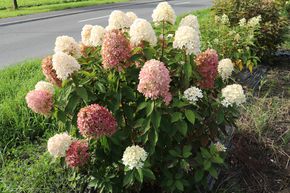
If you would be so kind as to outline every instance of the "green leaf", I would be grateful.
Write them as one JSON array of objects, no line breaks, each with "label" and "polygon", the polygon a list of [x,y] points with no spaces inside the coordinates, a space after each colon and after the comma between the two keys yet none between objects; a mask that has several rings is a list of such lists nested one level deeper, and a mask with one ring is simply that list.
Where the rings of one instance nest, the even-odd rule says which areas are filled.
[{"label": "green leaf", "polygon": [[220,164],[224,163],[224,160],[219,156],[215,156],[214,158],[213,156],[212,162]]},{"label": "green leaf", "polygon": [[153,172],[149,169],[145,168],[144,170],[143,168],[143,172],[144,176],[148,178],[148,179],[155,180],[156,178]]},{"label": "green leaf", "polygon": [[178,129],[180,133],[184,136],[186,136],[188,128],[187,123],[184,121],[180,121],[178,124]]},{"label": "green leaf", "polygon": [[57,119],[61,121],[62,122],[66,122],[66,116],[65,112],[64,112],[60,110],[58,111],[57,112]]},{"label": "green leaf", "polygon": [[217,112],[216,118],[217,120],[216,119],[217,123],[218,124],[222,124],[224,121],[224,112],[221,110]]},{"label": "green leaf", "polygon": [[184,191],[184,187],[182,182],[180,180],[176,180],[175,185],[178,190],[183,191]]},{"label": "green leaf", "polygon": [[150,144],[149,153],[153,153],[155,151],[155,147],[157,143],[158,139],[158,134],[156,130],[157,129],[153,129],[151,130],[150,131],[149,138]]},{"label": "green leaf", "polygon": [[202,157],[206,158],[207,159],[212,157],[208,150],[202,147],[200,148],[201,150]]},{"label": "green leaf", "polygon": [[194,178],[196,182],[200,182],[202,179],[204,175],[204,171],[202,170],[197,170],[194,175]]},{"label": "green leaf", "polygon": [[143,102],[139,104],[136,110],[136,112],[137,112],[143,109],[147,106],[147,102]]},{"label": "green leaf", "polygon": [[67,107],[66,105],[66,109],[65,111],[69,113],[72,113],[75,109],[79,103],[80,102],[80,98],[76,95],[72,95],[68,102]]},{"label": "green leaf", "polygon": [[125,175],[125,176],[123,180],[123,186],[126,186],[132,183],[134,175],[133,177],[133,173],[134,174],[132,170],[128,171]]},{"label": "green leaf", "polygon": [[190,110],[186,110],[185,113],[185,115],[189,122],[191,122],[194,126],[195,122],[195,116],[194,112]]},{"label": "green leaf", "polygon": [[144,121],[142,127],[143,129],[142,133],[146,133],[148,130],[149,132],[150,126],[151,117],[147,117]]},{"label": "green leaf", "polygon": [[154,109],[154,102],[150,101],[152,102],[148,102],[147,104],[146,111],[147,116],[151,115]]},{"label": "green leaf", "polygon": [[182,113],[178,112],[174,112],[171,116],[171,123],[173,123],[179,121],[182,117]]},{"label": "green leaf", "polygon": [[137,169],[137,173],[135,170],[135,176],[137,180],[141,183],[143,183],[143,172],[141,168]]},{"label": "green leaf", "polygon": [[161,115],[160,112],[159,112],[155,110],[156,111],[153,111],[151,118],[152,123],[155,129],[158,129],[160,126],[161,119]]},{"label": "green leaf", "polygon": [[187,158],[192,155],[191,151],[192,147],[189,145],[185,145],[183,148],[183,157],[186,158]]},{"label": "green leaf", "polygon": [[211,166],[211,161],[207,160],[204,160],[204,161],[203,165],[205,170],[209,170],[209,169]]},{"label": "green leaf", "polygon": [[77,87],[76,90],[77,94],[86,102],[88,102],[88,95],[87,90],[83,87]]},{"label": "green leaf", "polygon": [[179,157],[180,156],[178,152],[174,150],[169,150],[169,154],[173,156],[174,157]]},{"label": "green leaf", "polygon": [[217,179],[218,175],[218,174],[215,168],[213,167],[212,167],[208,170],[210,174],[210,175],[216,179]]}]

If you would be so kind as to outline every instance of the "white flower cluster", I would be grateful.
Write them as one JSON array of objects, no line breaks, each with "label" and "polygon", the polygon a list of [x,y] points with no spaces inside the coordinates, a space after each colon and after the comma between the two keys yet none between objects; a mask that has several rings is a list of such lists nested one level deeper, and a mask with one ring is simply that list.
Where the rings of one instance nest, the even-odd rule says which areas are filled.
[{"label": "white flower cluster", "polygon": [[247,22],[245,18],[243,18],[239,20],[239,26],[241,27],[245,27]]},{"label": "white flower cluster", "polygon": [[80,47],[78,43],[76,42],[74,38],[67,36],[60,36],[56,38],[54,52],[55,50],[55,53],[59,52],[63,52],[76,58],[79,58],[81,55]]},{"label": "white flower cluster", "polygon": [[124,12],[117,10],[115,10],[110,14],[108,22],[109,23],[107,27],[106,26],[106,30],[121,29],[128,29],[132,23],[131,24],[131,20]]},{"label": "white flower cluster", "polygon": [[248,20],[247,25],[247,26],[255,28],[255,27],[259,26],[260,22],[262,18],[260,14],[259,16],[254,17]]},{"label": "white flower cluster", "polygon": [[174,48],[183,49],[185,49],[187,55],[189,55],[193,53],[196,55],[200,52],[200,40],[198,32],[193,29],[192,27],[186,26],[180,26],[177,30],[175,34],[173,45]]},{"label": "white flower cluster", "polygon": [[93,27],[92,25],[85,25],[82,29],[81,35],[82,41],[82,43],[86,46],[90,46],[90,41],[91,31]]},{"label": "white flower cluster", "polygon": [[139,17],[133,12],[126,12],[127,17],[130,19],[130,23],[133,24],[133,22]]},{"label": "white flower cluster", "polygon": [[53,68],[56,72],[57,78],[59,78],[61,80],[65,80],[72,74],[80,69],[80,65],[75,58],[65,53],[61,52],[58,52],[54,54],[52,58],[52,64]]},{"label": "white flower cluster", "polygon": [[131,43],[136,46],[140,44],[143,41],[149,42],[152,46],[155,46],[157,42],[157,38],[155,33],[150,23],[144,19],[136,19],[131,26],[129,31],[130,39]]},{"label": "white flower cluster", "polygon": [[50,92],[52,95],[54,92],[54,88],[53,84],[50,83],[45,81],[39,81],[35,86],[35,90],[44,90]]},{"label": "white flower cluster", "polygon": [[228,16],[225,14],[223,14],[221,18],[221,20],[222,24],[226,25],[230,24],[230,22]]},{"label": "white flower cluster", "polygon": [[203,98],[203,95],[202,90],[196,87],[193,86],[184,91],[184,98],[190,102],[190,103],[195,104],[196,104],[196,103],[199,99]]},{"label": "white flower cluster", "polygon": [[171,6],[168,2],[162,2],[157,5],[157,7],[153,10],[152,19],[153,17],[153,22],[157,22],[157,23],[165,21],[166,22],[170,22],[168,23],[174,24],[176,19],[176,15],[175,12]]},{"label": "white flower cluster", "polygon": [[197,17],[194,15],[189,15],[185,17],[180,21],[179,27],[180,26],[187,26],[191,27],[200,34],[199,29],[199,25]]},{"label": "white flower cluster", "polygon": [[232,74],[233,70],[234,70],[234,66],[231,60],[227,58],[225,59],[221,59],[223,60],[219,61],[218,68],[218,72],[219,74],[222,78],[224,80],[228,79]]},{"label": "white flower cluster", "polygon": [[123,154],[123,159],[122,157],[123,164],[129,168],[131,170],[134,168],[138,169],[143,167],[144,163],[144,162],[147,158],[148,154],[144,149],[137,145],[132,145],[134,146],[127,147]]},{"label": "white flower cluster", "polygon": [[217,151],[220,152],[225,152],[227,149],[222,143],[218,142],[214,144]]},{"label": "white flower cluster", "polygon": [[231,84],[233,85],[228,85],[224,88],[222,90],[222,97],[224,98],[221,103],[222,103],[222,105],[226,107],[231,106],[233,106],[235,104],[239,106],[240,105],[246,101],[246,99],[242,86],[238,84]]},{"label": "white flower cluster", "polygon": [[57,134],[50,138],[49,139],[47,144],[47,148],[49,153],[56,158],[57,157],[65,157],[66,153],[67,150],[73,141],[73,138],[69,135],[66,133],[60,133],[62,134]]},{"label": "white flower cluster", "polygon": [[95,26],[89,25],[85,25],[82,30],[81,37],[82,35],[82,43],[86,46],[92,46],[96,47],[97,46],[101,46],[103,41],[103,37],[105,32],[105,30],[102,26],[96,25]]}]

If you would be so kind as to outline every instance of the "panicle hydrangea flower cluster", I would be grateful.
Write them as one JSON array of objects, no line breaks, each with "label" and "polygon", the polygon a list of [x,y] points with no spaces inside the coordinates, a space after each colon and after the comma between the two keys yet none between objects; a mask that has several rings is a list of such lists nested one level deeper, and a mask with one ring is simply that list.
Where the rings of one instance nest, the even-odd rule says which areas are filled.
[{"label": "panicle hydrangea flower cluster", "polygon": [[200,87],[203,88],[213,88],[214,86],[214,82],[217,75],[218,57],[218,55],[216,51],[212,49],[208,49],[204,52],[203,52],[198,55],[197,56],[195,60],[197,65],[197,69],[202,78],[202,79],[199,83]]},{"label": "panicle hydrangea flower cluster", "polygon": [[225,14],[224,13],[221,17],[221,23],[225,25],[231,24],[230,23],[228,16]]},{"label": "panicle hydrangea flower cluster", "polygon": [[176,19],[176,15],[175,12],[171,6],[168,2],[162,2],[157,5],[157,7],[153,10],[152,19],[153,17],[153,22],[159,23],[165,21],[163,22],[168,22],[172,24],[174,24]]},{"label": "panicle hydrangea flower cluster", "polygon": [[54,94],[54,89],[53,84],[50,83],[45,81],[39,81],[35,86],[35,90],[44,90],[50,92],[52,94]]},{"label": "panicle hydrangea flower cluster", "polygon": [[155,46],[157,42],[157,38],[155,33],[150,23],[144,19],[136,19],[131,26],[129,31],[130,39],[131,43],[135,46],[137,46],[143,42],[141,41],[145,41],[149,43],[153,46]]},{"label": "panicle hydrangea flower cluster", "polygon": [[141,93],[147,98],[150,98],[154,100],[158,98],[158,97],[162,97],[165,103],[169,104],[172,99],[172,96],[170,92],[169,93],[171,79],[169,73],[169,71],[163,63],[157,60],[152,59],[152,60],[147,61],[141,69],[139,76],[139,82],[137,90]]},{"label": "panicle hydrangea flower cluster", "polygon": [[42,61],[42,71],[48,81],[53,84],[59,87],[63,86],[62,85],[62,82],[59,78],[58,80],[55,70],[53,69],[52,62],[52,56],[49,56],[45,57]]},{"label": "panicle hydrangea flower cluster", "polygon": [[184,91],[184,98],[190,102],[190,103],[195,104],[196,104],[196,103],[199,99],[203,98],[203,95],[202,90],[196,87],[193,86]]},{"label": "panicle hydrangea flower cluster", "polygon": [[218,68],[218,72],[219,74],[222,78],[224,80],[228,79],[232,74],[232,73],[234,70],[234,65],[230,59],[226,58],[227,59],[221,59],[223,60],[219,61]]},{"label": "panicle hydrangea flower cluster", "polygon": [[65,80],[69,78],[69,76],[80,69],[80,65],[75,58],[65,53],[61,52],[58,52],[54,54],[52,58],[52,64],[53,68],[55,71],[58,79],[63,80]]},{"label": "panicle hydrangea flower cluster", "polygon": [[186,26],[182,26],[178,28],[175,34],[173,45],[174,48],[183,49],[185,49],[187,55],[193,54],[197,55],[200,51],[200,40],[198,32],[193,29],[192,27]]},{"label": "panicle hydrangea flower cluster", "polygon": [[107,25],[106,30],[111,30],[115,29],[119,30],[124,29],[128,29],[132,23],[131,22],[132,20],[123,12],[119,10],[115,10],[110,14],[108,22],[108,27]]},{"label": "panicle hydrangea flower cluster", "polygon": [[109,136],[113,135],[116,131],[117,125],[117,123],[111,112],[106,108],[97,104],[93,104],[86,107],[82,108],[79,112],[77,116],[77,124],[81,134],[85,137],[90,138],[97,138],[103,136]]},{"label": "panicle hydrangea flower cluster", "polygon": [[220,152],[225,152],[227,149],[222,143],[218,142],[214,144],[217,151]]},{"label": "panicle hydrangea flower cluster", "polygon": [[133,12],[126,12],[127,17],[130,19],[130,22],[132,26],[133,22],[139,17]]},{"label": "panicle hydrangea flower cluster", "polygon": [[102,48],[101,52],[103,61],[103,67],[107,69],[115,68],[119,70],[123,70],[121,69],[127,65],[125,64],[130,57],[130,52],[131,50],[130,43],[123,33],[121,31],[117,30],[110,30],[105,33],[103,41]]},{"label": "panicle hydrangea flower cluster", "polygon": [[47,147],[48,151],[52,156],[56,158],[59,157],[64,157],[66,156],[66,152],[69,147],[72,143],[73,142],[73,138],[65,132],[66,133],[63,133],[57,134],[50,138],[49,139],[47,143]]},{"label": "panicle hydrangea flower cluster", "polygon": [[103,38],[105,33],[105,29],[102,26],[96,25],[92,27],[90,35],[90,46],[101,46],[103,42]]},{"label": "panicle hydrangea flower cluster", "polygon": [[81,35],[82,41],[82,42],[85,46],[89,46],[91,45],[90,42],[91,31],[93,27],[92,25],[87,25],[89,24],[85,25],[82,29]]},{"label": "panicle hydrangea flower cluster", "polygon": [[260,14],[259,16],[254,17],[248,20],[247,25],[248,26],[254,28],[260,25],[260,22],[262,18]]},{"label": "panicle hydrangea flower cluster", "polygon": [[131,170],[135,168],[138,169],[143,167],[144,163],[144,162],[147,158],[148,157],[148,153],[141,147],[137,145],[135,145],[127,147],[123,154],[122,160],[124,165],[128,167]]},{"label": "panicle hydrangea flower cluster", "polygon": [[84,140],[74,140],[68,148],[66,152],[65,160],[68,166],[72,168],[84,166],[88,161],[90,156],[89,153],[88,142]]},{"label": "panicle hydrangea flower cluster", "polygon": [[187,26],[191,27],[196,31],[197,31],[200,36],[199,25],[198,20],[196,16],[194,15],[187,15],[186,17],[182,18],[182,20],[180,22],[179,26]]},{"label": "panicle hydrangea flower cluster", "polygon": [[242,86],[238,84],[231,84],[233,85],[228,85],[224,88],[223,88],[221,92],[222,92],[222,96],[223,98],[222,102],[221,102],[223,106],[227,107],[229,106],[233,106],[235,103],[238,106],[245,102],[246,100],[246,99]]},{"label": "panicle hydrangea flower cluster", "polygon": [[239,20],[239,26],[241,27],[245,27],[247,23],[246,19],[244,18],[243,18]]},{"label": "panicle hydrangea flower cluster", "polygon": [[81,50],[79,45],[75,40],[74,38],[67,36],[60,36],[56,38],[54,51],[56,52],[54,53],[63,52],[76,58],[79,58],[81,55]]},{"label": "panicle hydrangea flower cluster", "polygon": [[29,108],[36,113],[38,113],[46,116],[50,115],[53,105],[53,96],[51,92],[44,90],[33,90],[29,92],[28,93],[26,96],[26,101]]}]

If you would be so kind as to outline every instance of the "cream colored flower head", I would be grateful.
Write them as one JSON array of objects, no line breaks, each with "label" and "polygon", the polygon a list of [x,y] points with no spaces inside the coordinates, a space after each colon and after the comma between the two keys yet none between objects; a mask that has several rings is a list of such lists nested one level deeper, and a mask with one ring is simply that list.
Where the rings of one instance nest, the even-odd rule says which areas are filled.
[{"label": "cream colored flower head", "polygon": [[184,91],[184,98],[190,102],[192,104],[196,104],[196,103],[199,99],[203,98],[203,95],[202,90],[196,87],[193,86],[189,88]]},{"label": "cream colored flower head", "polygon": [[60,36],[56,38],[54,52],[55,50],[55,53],[59,52],[63,52],[72,56],[76,58],[79,58],[81,56],[81,52],[79,44],[76,42],[74,38],[67,36]]},{"label": "cream colored flower head", "polygon": [[221,103],[222,103],[222,105],[226,107],[231,106],[233,106],[235,104],[238,106],[245,102],[246,100],[246,99],[242,86],[238,84],[231,84],[233,85],[228,85],[224,88],[222,90],[222,97],[224,98]]},{"label": "cream colored flower head", "polygon": [[93,27],[92,25],[85,25],[82,29],[81,35],[82,39],[82,43],[86,46],[90,46],[90,41],[91,31]]},{"label": "cream colored flower head", "polygon": [[157,5],[157,7],[153,10],[152,19],[153,17],[153,22],[155,22],[159,23],[164,21],[169,23],[174,24],[176,19],[176,15],[174,10],[168,2],[162,2]]},{"label": "cream colored flower head", "polygon": [[45,81],[39,81],[35,86],[35,90],[44,90],[50,92],[52,94],[54,94],[54,88],[53,84],[50,83]]},{"label": "cream colored flower head", "polygon": [[101,46],[103,42],[103,38],[105,33],[105,29],[101,26],[97,25],[95,27],[94,25],[91,31],[90,38],[90,42],[91,46]]},{"label": "cream colored flower head", "polygon": [[186,26],[182,26],[178,28],[175,34],[173,45],[174,48],[181,49],[185,49],[187,55],[193,54],[197,55],[200,51],[200,38],[198,32],[193,29],[192,27]]},{"label": "cream colored flower head", "polygon": [[217,151],[220,152],[225,152],[227,149],[222,143],[218,142],[214,144],[216,148]]},{"label": "cream colored flower head", "polygon": [[56,158],[59,157],[64,157],[66,156],[66,152],[69,147],[73,141],[73,138],[69,135],[66,133],[60,133],[62,134],[57,134],[50,138],[49,139],[47,145],[48,152],[54,157]]},{"label": "cream colored flower head", "polygon": [[234,65],[230,59],[226,58],[227,59],[221,59],[223,60],[219,61],[218,68],[218,72],[220,76],[221,76],[223,80],[226,80],[231,76],[234,69]]},{"label": "cream colored flower head", "polygon": [[199,32],[199,25],[197,17],[194,15],[187,15],[186,17],[182,18],[182,20],[180,22],[179,26],[187,26],[191,27],[195,30]]},{"label": "cream colored flower head", "polygon": [[130,28],[129,34],[131,43],[135,46],[139,45],[142,41],[146,41],[147,42],[151,44],[149,45],[155,46],[157,42],[157,38],[155,32],[152,27],[150,23],[144,19],[137,18],[133,23]]},{"label": "cream colored flower head", "polygon": [[123,154],[122,163],[126,166],[131,170],[135,168],[138,169],[143,167],[144,163],[148,156],[148,153],[141,147],[137,145],[132,145],[134,146],[127,147]]},{"label": "cream colored flower head", "polygon": [[243,18],[239,20],[239,26],[242,27],[246,26],[247,21],[245,20],[247,19]]},{"label": "cream colored flower head", "polygon": [[69,78],[69,76],[80,69],[80,65],[75,58],[67,54],[62,52],[57,52],[59,53],[54,54],[52,58],[52,64],[53,68],[56,72],[57,76],[60,80],[65,80]]},{"label": "cream colored flower head", "polygon": [[106,30],[121,29],[127,29],[129,28],[131,24],[131,20],[124,12],[117,10],[115,10],[110,14],[108,22],[109,23],[107,27],[106,26]]},{"label": "cream colored flower head", "polygon": [[226,25],[230,24],[230,22],[228,16],[225,14],[223,14],[221,18],[221,20],[222,24]]},{"label": "cream colored flower head", "polygon": [[248,20],[247,25],[249,27],[253,27],[254,28],[259,26],[260,24],[261,19],[262,19],[261,15],[254,17]]},{"label": "cream colored flower head", "polygon": [[130,23],[133,24],[133,23],[137,18],[138,20],[138,16],[133,12],[126,12],[127,17],[130,19]]}]

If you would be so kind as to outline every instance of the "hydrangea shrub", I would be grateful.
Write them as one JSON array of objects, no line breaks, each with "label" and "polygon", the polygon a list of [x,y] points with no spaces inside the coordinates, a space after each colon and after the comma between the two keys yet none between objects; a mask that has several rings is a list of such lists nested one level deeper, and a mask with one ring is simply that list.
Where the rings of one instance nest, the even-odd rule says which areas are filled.
[{"label": "hydrangea shrub", "polygon": [[62,36],[57,39],[54,55],[43,60],[43,72],[50,83],[44,82],[38,83],[35,90],[28,93],[26,98],[29,107],[35,112],[57,119],[61,128],[67,132],[54,135],[48,141],[48,152],[66,167],[76,171],[73,182],[78,179],[84,190],[100,192],[194,192],[198,190],[207,191],[208,176],[218,177],[217,170],[224,162],[224,154],[226,147],[219,142],[226,134],[226,126],[234,126],[235,119],[239,116],[238,108],[245,100],[244,92],[241,86],[234,83],[230,76],[233,70],[233,64],[230,58],[219,61],[217,52],[213,49],[201,50],[199,26],[196,16],[188,16],[179,24],[175,23],[176,14],[167,1],[159,4],[152,14],[154,25],[143,19],[138,19],[135,13],[115,11],[110,15],[108,27],[86,25],[82,30],[82,43],[76,44],[73,38]]}]

